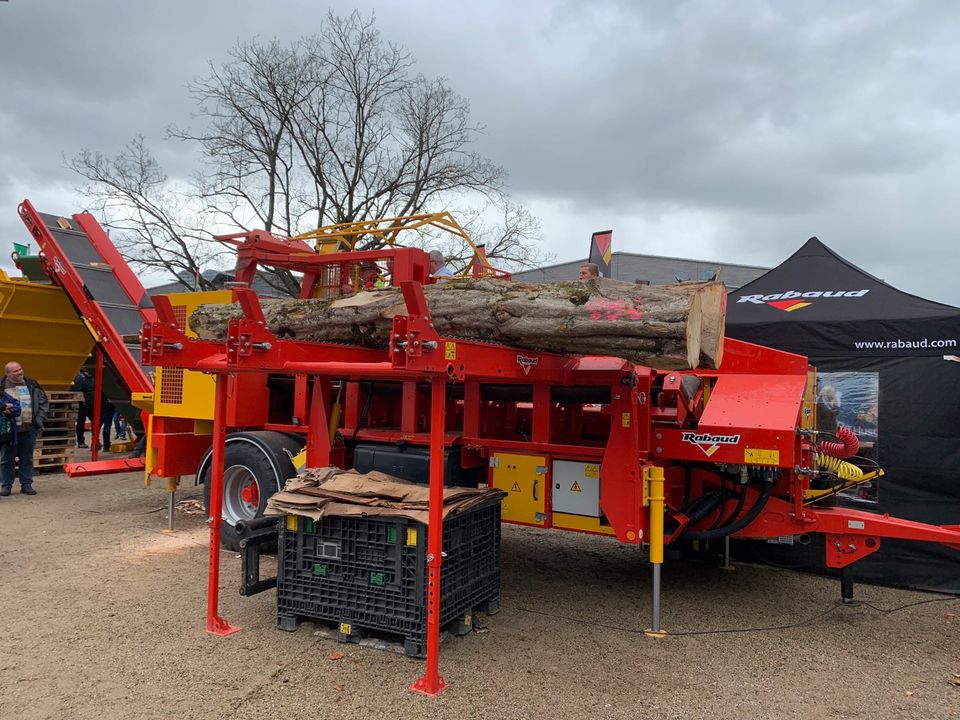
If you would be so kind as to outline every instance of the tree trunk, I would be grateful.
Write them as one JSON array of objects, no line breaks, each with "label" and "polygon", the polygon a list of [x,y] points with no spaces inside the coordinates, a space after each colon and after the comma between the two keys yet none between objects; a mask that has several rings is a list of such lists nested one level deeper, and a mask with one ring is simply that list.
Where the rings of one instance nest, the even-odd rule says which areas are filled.
[{"label": "tree trunk", "polygon": [[[721,360],[725,309],[725,290],[722,283],[689,283],[671,286],[645,286],[615,280],[571,281],[536,283],[465,279],[439,283],[422,288],[435,326],[440,336],[499,343],[520,348],[583,355],[610,355],[658,369],[715,368]],[[387,347],[394,315],[407,313],[399,288],[391,287],[361,292],[345,298],[262,301],[269,328],[276,336],[304,341],[349,343],[370,347]],[[190,316],[190,326],[202,339],[224,340],[228,320],[241,317],[240,307],[234,305],[203,305]]]}]

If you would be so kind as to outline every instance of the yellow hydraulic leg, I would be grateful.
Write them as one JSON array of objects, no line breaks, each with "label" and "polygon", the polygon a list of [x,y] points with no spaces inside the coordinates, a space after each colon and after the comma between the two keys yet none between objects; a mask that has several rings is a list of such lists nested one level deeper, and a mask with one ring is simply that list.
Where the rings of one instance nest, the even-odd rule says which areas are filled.
[{"label": "yellow hydraulic leg", "polygon": [[648,493],[650,521],[649,554],[653,572],[652,603],[652,627],[644,631],[647,637],[662,638],[667,634],[660,627],[660,609],[661,579],[660,574],[664,553],[664,473],[662,468],[654,466],[644,467],[646,485],[650,488]]}]

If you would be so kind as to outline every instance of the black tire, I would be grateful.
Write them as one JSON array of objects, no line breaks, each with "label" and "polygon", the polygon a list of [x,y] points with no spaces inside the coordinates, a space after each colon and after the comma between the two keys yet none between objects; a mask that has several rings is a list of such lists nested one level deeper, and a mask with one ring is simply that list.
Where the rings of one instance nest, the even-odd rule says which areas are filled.
[{"label": "black tire", "polygon": [[[240,549],[240,538],[235,527],[236,520],[249,520],[262,516],[269,497],[282,488],[286,480],[296,474],[289,456],[297,454],[302,447],[302,440],[277,433],[262,432],[237,434],[227,437],[224,464],[224,487],[222,521],[220,531],[221,543],[225,548],[236,551]],[[198,475],[204,486],[204,505],[209,517],[210,509],[210,468],[212,451],[208,451],[201,462]]]}]

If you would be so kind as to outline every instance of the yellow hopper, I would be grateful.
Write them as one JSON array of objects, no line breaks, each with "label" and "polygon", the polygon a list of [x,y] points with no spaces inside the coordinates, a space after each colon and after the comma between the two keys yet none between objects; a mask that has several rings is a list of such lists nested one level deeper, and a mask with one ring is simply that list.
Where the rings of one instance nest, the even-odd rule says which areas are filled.
[{"label": "yellow hopper", "polygon": [[15,360],[21,363],[27,375],[37,380],[46,390],[68,390],[78,371],[92,351],[94,340],[64,291],[60,287],[30,281],[25,278],[12,278],[0,267],[0,364]]}]

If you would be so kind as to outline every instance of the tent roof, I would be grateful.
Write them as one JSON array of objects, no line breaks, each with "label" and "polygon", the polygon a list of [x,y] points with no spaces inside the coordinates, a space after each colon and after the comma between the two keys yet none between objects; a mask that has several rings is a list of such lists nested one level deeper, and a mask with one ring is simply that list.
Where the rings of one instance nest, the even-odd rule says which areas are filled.
[{"label": "tent roof", "polygon": [[727,335],[813,356],[844,354],[956,354],[958,345],[931,344],[935,342],[960,343],[960,308],[931,301],[899,290],[844,259],[814,236],[780,265],[728,295]]},{"label": "tent roof", "polygon": [[[844,259],[814,236],[781,264],[731,294],[727,322],[740,323],[782,321],[808,322],[817,320],[872,319],[913,319],[927,317],[947,317],[960,315],[960,309],[925,299],[899,290]],[[798,303],[806,303],[806,307],[789,309]]]}]

